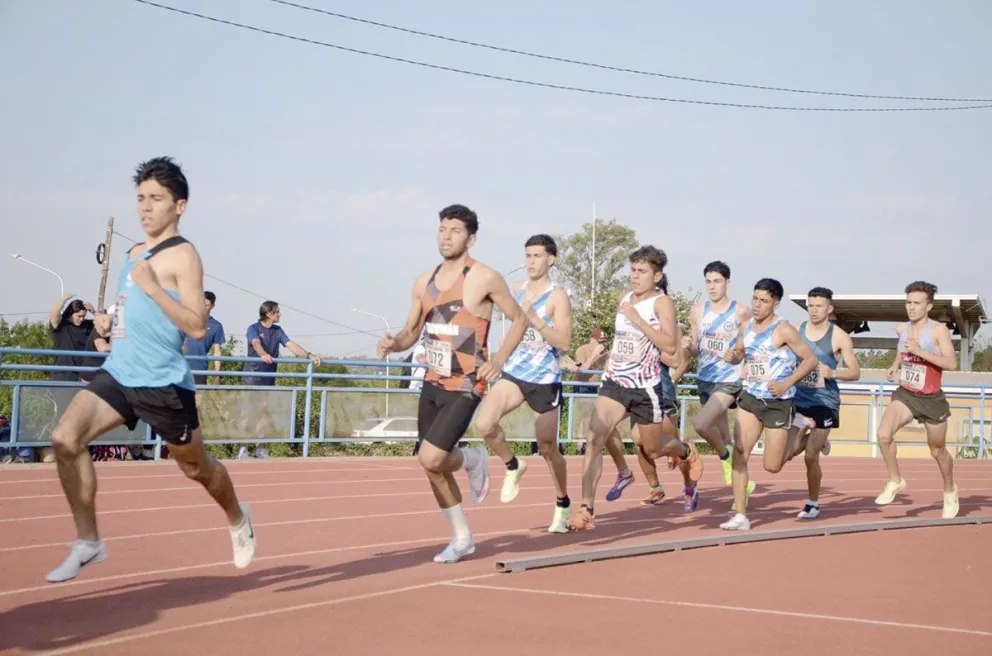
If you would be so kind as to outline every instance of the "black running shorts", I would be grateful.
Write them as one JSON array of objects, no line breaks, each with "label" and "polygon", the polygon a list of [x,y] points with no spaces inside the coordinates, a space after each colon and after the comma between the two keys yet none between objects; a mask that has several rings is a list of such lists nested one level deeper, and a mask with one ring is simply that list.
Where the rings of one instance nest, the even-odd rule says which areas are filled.
[{"label": "black running shorts", "polygon": [[562,383],[549,383],[545,384],[531,383],[520,380],[504,372],[501,377],[519,388],[526,402],[535,413],[542,414],[558,410],[562,404]]},{"label": "black running shorts", "polygon": [[449,454],[463,438],[471,423],[477,408],[482,398],[470,392],[458,392],[446,390],[426,381],[420,393],[418,412],[418,436],[421,441],[427,442]]},{"label": "black running shorts", "polygon": [[796,405],[796,413],[797,413],[814,420],[817,429],[836,429],[840,427],[840,419],[839,410],[820,405],[814,406],[801,407]]},{"label": "black running shorts", "polygon": [[101,369],[94,373],[86,389],[111,406],[123,419],[129,430],[134,430],[139,420],[145,420],[166,443],[182,446],[191,442],[193,431],[199,428],[198,414],[195,402],[195,392],[175,385],[160,387],[145,387],[131,388],[123,386],[107,370]]},{"label": "black running shorts", "polygon": [[626,409],[630,416],[632,424],[662,424],[665,414],[665,408],[663,386],[660,381],[654,388],[624,388],[611,379],[604,379],[599,391],[600,396],[606,397],[618,402]]}]

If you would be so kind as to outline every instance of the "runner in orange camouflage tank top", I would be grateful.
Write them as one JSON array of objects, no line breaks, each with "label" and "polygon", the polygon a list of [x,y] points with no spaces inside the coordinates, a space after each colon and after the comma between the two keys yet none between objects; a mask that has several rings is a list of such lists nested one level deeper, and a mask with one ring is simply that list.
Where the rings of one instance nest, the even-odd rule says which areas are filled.
[{"label": "runner in orange camouflage tank top", "polygon": [[[453,474],[463,468],[467,471],[473,503],[482,503],[489,491],[486,447],[457,448],[470,424],[489,382],[497,378],[507,359],[520,342],[528,325],[527,317],[514,299],[504,279],[498,272],[471,258],[468,251],[475,243],[478,224],[476,213],[461,205],[453,205],[441,210],[438,244],[444,262],[420,275],[414,283],[411,308],[404,327],[394,338],[387,333],[379,342],[377,350],[379,358],[411,348],[424,331],[428,370],[425,376],[418,407],[419,460],[426,472],[438,504],[452,528],[454,538],[434,559],[437,563],[453,563],[475,551],[474,540],[465,518],[460,491]],[[492,359],[488,359],[487,341],[494,304],[513,322],[499,351]]]},{"label": "runner in orange camouflage tank top", "polygon": [[438,265],[427,284],[422,300],[424,327],[428,369],[424,380],[451,392],[471,392],[481,398],[485,393],[488,381],[478,376],[478,370],[488,359],[488,338],[490,319],[477,316],[465,307],[463,296],[465,279],[477,261],[467,256],[463,269],[447,289],[438,289],[437,276],[443,265]]}]

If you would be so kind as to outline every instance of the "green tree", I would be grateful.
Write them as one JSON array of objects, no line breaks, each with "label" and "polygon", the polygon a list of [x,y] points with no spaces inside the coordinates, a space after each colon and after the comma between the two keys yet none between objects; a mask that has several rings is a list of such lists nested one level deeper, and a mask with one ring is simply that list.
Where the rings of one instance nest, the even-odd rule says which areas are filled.
[{"label": "green tree", "polygon": [[976,372],[992,372],[992,343],[986,343],[979,349],[976,348],[973,359],[972,370]]},{"label": "green tree", "polygon": [[593,246],[593,222],[584,223],[581,231],[568,235],[555,235],[558,251],[556,267],[562,283],[570,291],[574,308],[583,308],[591,298],[617,293],[627,285],[627,279],[624,270],[627,265],[629,254],[639,247],[635,230],[614,220],[595,219],[595,250]]},{"label": "green tree", "polygon": [[864,369],[887,369],[893,362],[895,355],[894,350],[873,350],[859,351],[855,354],[859,364]]},{"label": "green tree", "polygon": [[[0,347],[9,348],[40,349],[53,349],[54,345],[47,319],[36,321],[23,320],[12,324],[0,318]],[[54,357],[49,357],[5,354],[2,359],[6,364],[39,365],[54,365]],[[49,372],[14,370],[1,370],[0,379],[9,380],[48,380]],[[12,412],[13,388],[4,384],[0,389],[0,414],[10,417]]]}]

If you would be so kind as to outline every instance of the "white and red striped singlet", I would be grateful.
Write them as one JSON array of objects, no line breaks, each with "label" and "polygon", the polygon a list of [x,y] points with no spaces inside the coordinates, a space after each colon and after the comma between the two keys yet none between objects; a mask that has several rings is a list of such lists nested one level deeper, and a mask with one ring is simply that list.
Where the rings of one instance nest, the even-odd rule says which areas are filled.
[{"label": "white and red striped singlet", "polygon": [[[621,387],[635,389],[647,389],[656,387],[661,381],[660,349],[635,325],[624,315],[617,313],[615,324],[615,335],[604,378],[613,381]],[[634,306],[638,313],[652,328],[660,329],[660,322],[654,311],[655,302],[661,294],[657,294],[639,302]],[[628,292],[619,304],[628,303],[634,292]]]}]

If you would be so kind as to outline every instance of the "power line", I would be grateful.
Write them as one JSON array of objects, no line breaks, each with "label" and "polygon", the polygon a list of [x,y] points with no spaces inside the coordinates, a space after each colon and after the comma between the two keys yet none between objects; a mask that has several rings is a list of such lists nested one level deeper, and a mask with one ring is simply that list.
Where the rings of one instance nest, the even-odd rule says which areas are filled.
[{"label": "power line", "polygon": [[823,91],[758,85],[699,78],[613,66],[520,50],[445,36],[375,21],[303,5],[285,0],[268,0],[274,3],[368,25],[449,42],[534,58],[636,75],[656,77],[695,83],[717,85],[759,90],[815,95],[873,99],[971,103],[992,103],[992,99],[972,99],[866,94]]},{"label": "power line", "polygon": [[438,70],[487,79],[556,90],[647,101],[766,110],[808,112],[917,112],[956,111],[992,108],[991,104],[937,107],[847,108],[805,107],[781,106],[722,102],[641,95],[570,86],[509,77],[417,61],[374,52],[361,50],[330,43],[278,32],[250,25],[235,22],[156,3],[149,0],[132,0],[135,2],[172,12],[255,32],[334,49],[346,52]]},{"label": "power line", "polygon": [[[340,335],[351,334],[366,334],[378,338],[379,336],[374,332],[366,330],[361,330],[339,322],[325,318],[287,304],[279,302],[280,308],[286,308],[318,320],[347,329],[352,332],[344,333],[340,333]],[[233,288],[256,297],[267,300],[271,298],[240,286],[218,277],[204,272],[204,277],[206,277]],[[121,237],[135,244],[139,242],[115,230],[112,233]]]}]

